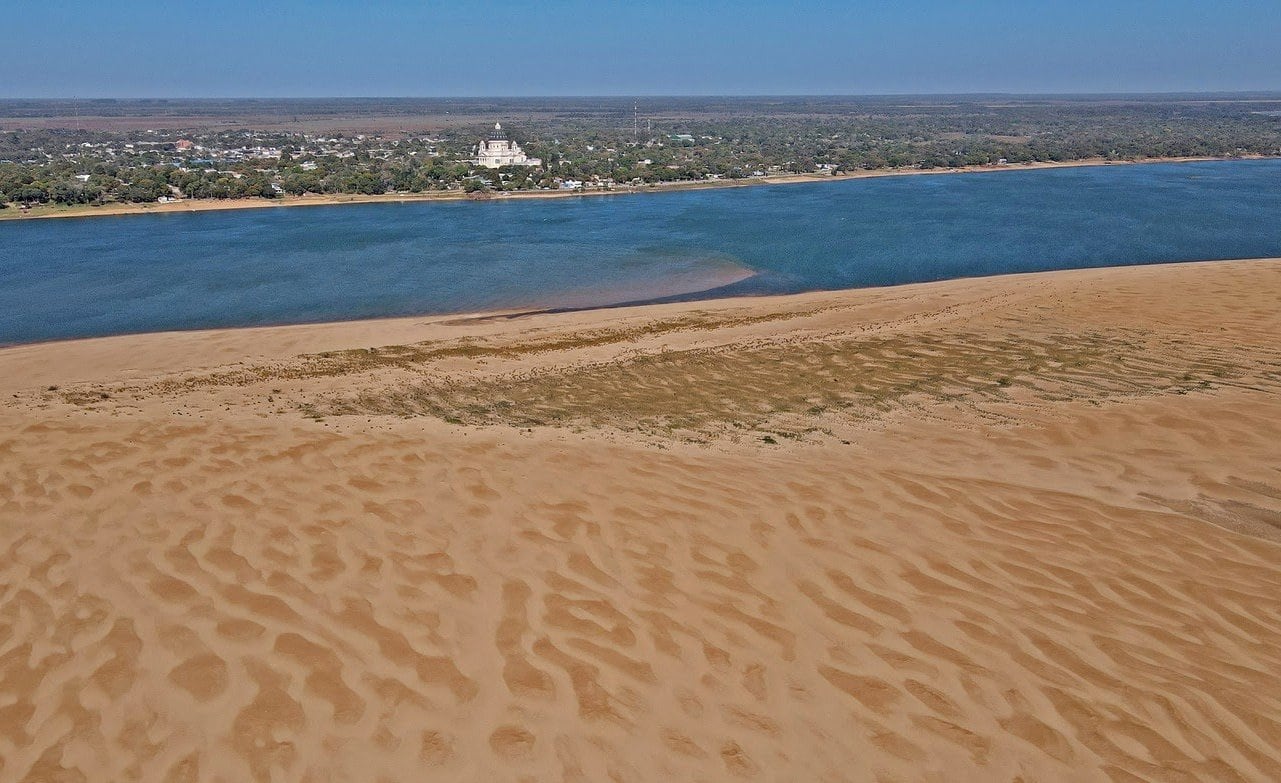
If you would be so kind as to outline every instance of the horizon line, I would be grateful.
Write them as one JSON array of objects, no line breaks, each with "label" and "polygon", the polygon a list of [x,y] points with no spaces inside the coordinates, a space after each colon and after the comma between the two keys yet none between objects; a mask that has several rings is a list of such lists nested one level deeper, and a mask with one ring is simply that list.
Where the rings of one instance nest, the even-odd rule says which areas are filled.
[{"label": "horizon line", "polygon": [[749,99],[784,98],[900,98],[973,97],[1156,97],[1183,96],[1261,96],[1281,98],[1281,88],[1275,89],[1210,90],[1203,89],[1146,91],[1140,90],[1053,91],[1049,92],[999,90],[987,91],[952,92],[780,93],[567,93],[508,95],[466,94],[414,95],[279,95],[275,96],[231,95],[192,96],[172,95],[128,96],[77,96],[73,95],[0,97],[0,103],[40,101],[212,101],[219,100],[242,101],[299,100],[524,100],[547,99],[641,99],[670,98],[693,99],[726,98]]}]

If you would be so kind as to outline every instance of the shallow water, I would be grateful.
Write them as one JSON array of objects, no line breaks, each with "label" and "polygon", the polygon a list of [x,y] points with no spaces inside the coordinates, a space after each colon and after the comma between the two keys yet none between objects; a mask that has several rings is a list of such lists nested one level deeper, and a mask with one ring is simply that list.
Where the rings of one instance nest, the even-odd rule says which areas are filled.
[{"label": "shallow water", "polygon": [[175,329],[286,323],[515,308],[580,307],[675,296],[698,297],[848,288],[1014,272],[1174,261],[1281,256],[1281,159],[1035,170],[905,177],[557,200],[380,204],[0,222],[0,343]]}]

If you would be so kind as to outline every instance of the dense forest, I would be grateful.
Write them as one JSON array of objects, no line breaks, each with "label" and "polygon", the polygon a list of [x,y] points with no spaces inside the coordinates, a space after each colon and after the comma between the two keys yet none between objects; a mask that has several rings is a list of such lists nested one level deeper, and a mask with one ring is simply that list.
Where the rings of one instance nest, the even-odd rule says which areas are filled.
[{"label": "dense forest", "polygon": [[[955,168],[1089,159],[1130,160],[1192,156],[1217,157],[1281,155],[1281,95],[1038,98],[995,96],[893,98],[609,99],[262,101],[3,101],[0,110],[0,205],[93,204],[181,199],[274,198],[307,194],[364,194],[619,187],[668,182],[759,177],[784,173],[838,173],[862,170]],[[540,166],[487,169],[471,164],[474,146],[495,118],[506,122],[529,155],[542,159]]]}]

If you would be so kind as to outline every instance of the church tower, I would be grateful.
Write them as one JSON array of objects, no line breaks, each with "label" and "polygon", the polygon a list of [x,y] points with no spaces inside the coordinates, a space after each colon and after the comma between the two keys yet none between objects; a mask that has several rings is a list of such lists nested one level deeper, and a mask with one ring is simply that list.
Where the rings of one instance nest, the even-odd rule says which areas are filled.
[{"label": "church tower", "polygon": [[515,141],[511,140],[503,129],[500,122],[496,122],[493,129],[489,134],[487,138],[481,141],[477,148],[477,156],[474,161],[477,165],[489,168],[517,165],[522,166],[536,166],[541,165],[541,160],[536,158],[529,158]]}]

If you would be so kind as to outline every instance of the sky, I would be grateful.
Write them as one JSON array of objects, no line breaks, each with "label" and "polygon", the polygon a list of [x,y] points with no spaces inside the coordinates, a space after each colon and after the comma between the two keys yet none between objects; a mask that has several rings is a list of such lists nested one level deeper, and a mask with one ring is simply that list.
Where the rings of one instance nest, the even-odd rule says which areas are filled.
[{"label": "sky", "polygon": [[1281,91],[1281,0],[904,0],[828,2],[771,0],[618,2],[614,0],[435,2],[424,0],[167,0],[8,0],[0,25],[0,98],[666,95],[710,95]]}]

